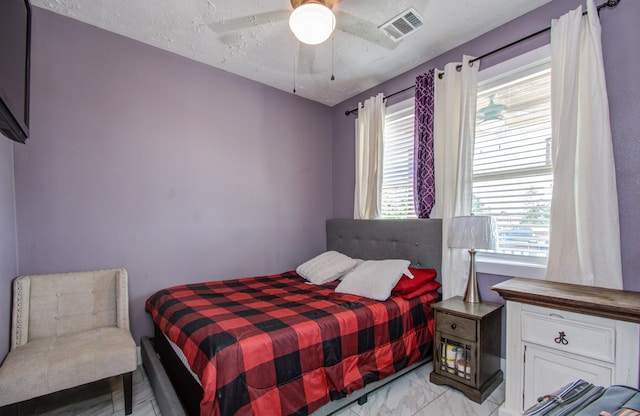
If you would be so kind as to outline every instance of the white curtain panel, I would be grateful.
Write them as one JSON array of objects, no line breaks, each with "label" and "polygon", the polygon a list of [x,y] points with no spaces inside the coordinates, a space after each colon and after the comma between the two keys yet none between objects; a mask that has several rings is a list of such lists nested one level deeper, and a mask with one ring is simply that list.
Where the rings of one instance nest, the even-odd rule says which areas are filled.
[{"label": "white curtain panel", "polygon": [[356,173],[354,207],[354,219],[374,219],[380,216],[381,204],[383,157],[383,140],[385,113],[384,95],[381,93],[364,101],[364,105],[358,103],[358,116],[356,132]]},{"label": "white curtain panel", "polygon": [[473,156],[476,115],[478,64],[468,65],[472,57],[464,56],[460,70],[456,69],[461,63],[446,64],[442,78],[438,77],[439,70],[435,72],[434,137],[435,204],[431,214],[431,218],[443,218],[443,238],[441,275],[443,286],[443,299],[464,294],[469,268],[469,252],[464,249],[450,249],[447,244],[451,218],[455,216],[467,215],[471,214]]},{"label": "white curtain panel", "polygon": [[622,285],[618,203],[607,94],[602,54],[601,29],[597,11],[593,0],[587,0],[588,15],[583,16],[581,6],[552,22],[551,40],[552,68],[552,157],[554,181],[551,210],[549,256],[546,276],[548,280],[620,289]]}]

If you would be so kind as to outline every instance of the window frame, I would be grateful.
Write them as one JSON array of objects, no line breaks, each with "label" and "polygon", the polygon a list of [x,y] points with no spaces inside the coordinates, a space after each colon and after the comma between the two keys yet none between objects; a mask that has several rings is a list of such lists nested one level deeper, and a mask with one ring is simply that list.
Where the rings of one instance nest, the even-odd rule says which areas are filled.
[{"label": "window frame", "polygon": [[[477,272],[497,275],[526,277],[536,279],[544,279],[546,275],[546,271],[547,257],[537,257],[479,251],[476,256],[476,268]],[[485,82],[497,77],[508,77],[515,73],[525,72],[539,66],[541,61],[549,60],[551,55],[550,44],[544,46],[500,63],[478,72],[478,83]]]},{"label": "window frame", "polygon": [[[544,279],[546,275],[546,267],[547,257],[535,257],[479,251],[476,256],[476,270],[481,273],[505,276],[516,276],[537,279]],[[478,76],[478,81],[483,82],[499,76],[506,77],[516,72],[521,73],[539,65],[541,60],[549,60],[551,55],[549,44],[479,71]],[[401,110],[413,104],[415,99],[411,98],[393,104],[386,109],[387,113]]]},{"label": "window frame", "polygon": [[[413,131],[412,137],[415,137],[415,118],[415,100],[413,97],[398,102],[386,107],[385,114],[385,119],[390,114],[406,110],[411,108],[413,111],[412,123],[414,127],[413,127],[412,131]],[[382,214],[382,208],[381,211],[380,219],[413,219],[418,217],[415,211],[415,205],[413,208],[413,215],[404,217],[384,216]],[[381,200],[381,208],[383,203]],[[383,171],[383,178],[384,176],[384,169]],[[383,180],[383,187],[384,185],[384,178]],[[385,130],[386,128],[386,122],[385,124]],[[384,143],[385,138],[383,138]],[[415,154],[413,156],[415,159]],[[383,158],[384,160],[384,153]]]}]

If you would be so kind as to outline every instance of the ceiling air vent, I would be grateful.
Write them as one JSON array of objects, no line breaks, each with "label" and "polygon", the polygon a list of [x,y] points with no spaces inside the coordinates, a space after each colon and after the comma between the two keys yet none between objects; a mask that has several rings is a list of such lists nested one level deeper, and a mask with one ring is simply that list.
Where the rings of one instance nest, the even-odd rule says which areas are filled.
[{"label": "ceiling air vent", "polygon": [[410,8],[397,16],[391,19],[378,28],[382,31],[394,41],[397,42],[414,32],[424,24],[423,18],[418,14],[414,8]]}]

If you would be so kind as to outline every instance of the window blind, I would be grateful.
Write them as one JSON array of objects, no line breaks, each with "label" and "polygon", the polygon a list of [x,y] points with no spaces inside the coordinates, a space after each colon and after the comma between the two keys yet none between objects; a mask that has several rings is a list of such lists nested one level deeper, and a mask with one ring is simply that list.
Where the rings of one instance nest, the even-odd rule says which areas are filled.
[{"label": "window blind", "polygon": [[546,62],[535,67],[491,80],[479,85],[478,104],[473,172],[473,205],[472,210],[475,214],[492,215],[497,220],[499,239],[499,253],[541,257],[548,257],[549,219],[553,179],[551,161],[551,134],[550,65]]},{"label": "window blind", "polygon": [[413,163],[414,153],[414,113],[413,100],[409,100],[401,105],[390,107],[385,118],[383,161],[382,198],[381,217],[386,218],[415,218],[413,183],[414,171]]}]

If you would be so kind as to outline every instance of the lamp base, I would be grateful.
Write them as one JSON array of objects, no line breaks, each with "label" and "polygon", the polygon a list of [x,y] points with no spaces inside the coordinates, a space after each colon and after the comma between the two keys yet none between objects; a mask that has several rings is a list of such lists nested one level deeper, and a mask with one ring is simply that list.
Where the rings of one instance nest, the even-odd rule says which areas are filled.
[{"label": "lamp base", "polygon": [[464,301],[468,303],[481,303],[482,301],[478,288],[475,263],[475,259],[476,249],[469,249],[470,259],[469,273],[467,285],[464,297]]}]

